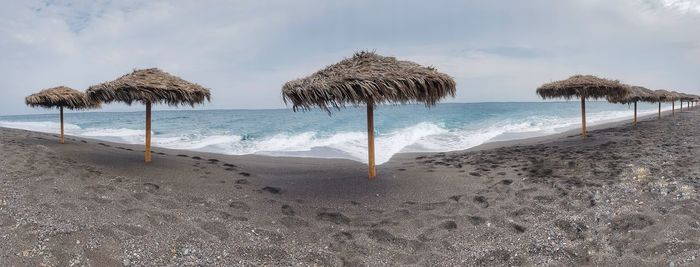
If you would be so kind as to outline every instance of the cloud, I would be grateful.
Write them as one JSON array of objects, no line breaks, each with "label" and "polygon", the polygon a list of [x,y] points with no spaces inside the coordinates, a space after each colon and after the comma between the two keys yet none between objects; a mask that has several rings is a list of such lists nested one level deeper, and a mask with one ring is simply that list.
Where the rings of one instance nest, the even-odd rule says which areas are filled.
[{"label": "cloud", "polygon": [[[433,66],[454,76],[458,83],[457,102],[496,101],[527,101],[538,100],[533,91],[539,84],[576,73],[592,73],[654,88],[668,88],[697,93],[700,78],[696,72],[700,64],[700,17],[698,1],[678,0],[628,0],[614,1],[592,0],[557,1],[442,1],[431,3],[424,1],[314,1],[40,1],[32,0],[7,2],[0,12],[0,86],[4,96],[0,101],[0,114],[11,114],[45,112],[23,106],[23,97],[39,89],[62,85],[83,89],[93,84],[113,79],[136,68],[157,67],[213,89],[214,101],[205,108],[283,108],[279,90],[284,82],[303,76],[350,55],[359,49],[367,49]],[[143,108],[109,104],[105,110],[139,110]]]},{"label": "cloud", "polygon": [[665,7],[668,8],[675,9],[682,12],[687,12],[700,13],[700,3],[696,0],[661,0],[661,4]]}]

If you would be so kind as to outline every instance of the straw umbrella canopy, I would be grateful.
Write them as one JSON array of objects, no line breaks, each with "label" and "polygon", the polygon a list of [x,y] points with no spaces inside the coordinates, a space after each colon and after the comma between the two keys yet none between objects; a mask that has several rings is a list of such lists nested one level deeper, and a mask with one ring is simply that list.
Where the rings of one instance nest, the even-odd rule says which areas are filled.
[{"label": "straw umbrella canopy", "polygon": [[659,118],[660,120],[661,112],[661,102],[671,102],[672,104],[672,115],[676,114],[675,113],[675,101],[678,97],[678,94],[675,92],[667,90],[655,90],[654,92],[659,98]]},{"label": "straw umbrella canopy", "polygon": [[581,101],[582,125],[582,138],[586,139],[586,127],[585,104],[585,99],[597,99],[610,97],[613,98],[625,98],[629,93],[628,87],[616,80],[612,80],[601,78],[591,75],[575,75],[565,80],[557,81],[544,84],[537,89],[536,93],[544,99],[563,98],[568,100],[574,98],[579,98]]},{"label": "straw umbrella canopy", "polygon": [[682,110],[684,101],[687,102],[687,107],[689,110],[690,106],[690,102],[693,100],[693,96],[689,94],[683,93],[679,93],[680,96],[679,99],[681,102],[681,112]]},{"label": "straw umbrella canopy", "polygon": [[369,179],[374,178],[376,174],[374,155],[374,135],[373,112],[375,105],[385,103],[399,104],[417,102],[422,102],[428,107],[434,105],[440,100],[448,96],[454,97],[456,90],[456,82],[449,76],[439,72],[434,68],[422,66],[413,62],[398,60],[393,57],[385,57],[372,52],[357,52],[351,57],[329,66],[307,77],[287,82],[282,89],[284,103],[292,103],[294,111],[311,109],[316,106],[330,114],[332,109],[339,109],[351,105],[367,105]]},{"label": "straw umbrella canopy", "polygon": [[116,101],[123,102],[129,105],[136,102],[146,105],[146,121],[145,160],[147,163],[151,161],[151,108],[152,104],[166,104],[170,106],[191,105],[200,104],[205,101],[210,101],[211,97],[209,89],[187,81],[156,68],[136,70],[113,81],[107,82],[89,87],[87,94],[90,99],[102,101],[106,103],[110,103]]},{"label": "straw umbrella canopy", "polygon": [[64,132],[64,108],[75,110],[82,110],[86,109],[99,108],[100,106],[99,101],[92,101],[86,97],[86,94],[80,91],[64,86],[57,87],[46,89],[34,94],[30,95],[25,98],[25,103],[31,107],[54,108],[59,108],[60,112],[60,142],[61,144],[65,143]]},{"label": "straw umbrella canopy", "polygon": [[637,121],[637,102],[643,102],[654,103],[659,102],[659,97],[651,90],[644,87],[638,86],[628,86],[629,93],[626,97],[622,97],[616,96],[606,97],[607,102],[622,104],[634,104],[634,118],[633,123],[636,127]]}]

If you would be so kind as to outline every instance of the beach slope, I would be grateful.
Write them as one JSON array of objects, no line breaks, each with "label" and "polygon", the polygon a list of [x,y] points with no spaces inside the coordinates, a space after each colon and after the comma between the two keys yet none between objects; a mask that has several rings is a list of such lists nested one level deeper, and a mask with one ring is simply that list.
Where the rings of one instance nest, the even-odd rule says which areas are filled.
[{"label": "beach slope", "polygon": [[378,168],[378,179],[366,180],[366,165],[346,160],[252,156],[230,156],[155,148],[151,164],[144,164],[142,147],[70,137],[61,146],[56,135],[0,128],[0,266],[75,265],[108,266],[139,265],[311,265],[330,266],[439,265],[456,266],[479,265],[653,265],[696,266],[700,264],[700,151],[700,113],[696,110],[656,119],[648,118],[634,127],[627,123],[590,132],[590,138],[583,142],[578,135],[561,135],[533,143],[517,143],[481,150],[425,154],[400,154]]}]

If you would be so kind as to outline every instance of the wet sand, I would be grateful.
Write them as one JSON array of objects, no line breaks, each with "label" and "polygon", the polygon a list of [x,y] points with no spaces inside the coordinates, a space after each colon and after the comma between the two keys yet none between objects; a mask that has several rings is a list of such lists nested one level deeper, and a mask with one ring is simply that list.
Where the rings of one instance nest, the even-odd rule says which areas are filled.
[{"label": "wet sand", "polygon": [[142,147],[71,137],[61,146],[56,135],[0,128],[0,266],[77,266],[210,265],[217,266],[260,265],[377,266],[392,265],[447,266],[555,265],[700,266],[700,151],[700,110],[664,116],[659,122],[652,115],[633,127],[628,123],[618,123],[593,130],[584,142],[573,132],[543,138],[487,144],[467,151],[443,153],[400,154],[378,168],[379,179],[366,180],[366,165],[348,160],[221,155],[155,148],[152,164],[144,165]]}]

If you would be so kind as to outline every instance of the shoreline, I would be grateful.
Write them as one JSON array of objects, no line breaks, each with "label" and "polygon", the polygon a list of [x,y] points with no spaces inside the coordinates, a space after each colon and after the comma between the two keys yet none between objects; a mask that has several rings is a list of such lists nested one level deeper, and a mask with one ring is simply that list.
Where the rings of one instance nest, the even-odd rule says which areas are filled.
[{"label": "shoreline", "polygon": [[[464,151],[476,151],[508,146],[535,144],[554,140],[573,135],[580,135],[580,129],[570,129],[562,132],[518,139],[489,141],[466,149],[443,151],[404,152],[399,152],[392,155],[388,161],[376,166],[388,163],[397,157],[410,157],[414,155],[427,154],[444,153]],[[152,146],[152,149],[158,149],[178,151],[186,151],[190,153],[201,153],[225,156],[255,156],[275,158],[300,158],[315,159],[346,160],[366,164],[360,161],[341,157],[323,157],[294,155],[290,156],[284,155],[275,155],[259,153],[235,155],[204,151],[182,149],[168,148],[156,146]],[[96,142],[108,143],[114,146],[129,146],[133,149],[138,149],[139,145],[143,150],[143,145],[139,144],[123,143],[88,137],[70,135],[66,134],[66,137],[70,137],[74,139],[91,141]],[[616,127],[627,123],[631,123],[631,119],[620,119],[620,120],[602,123],[588,126],[588,132],[606,128]],[[645,115],[637,117],[639,122],[653,118],[656,118],[656,114],[652,115]],[[670,116],[671,110],[662,111],[662,118],[666,116]],[[28,130],[17,128],[6,128],[34,132],[38,131]],[[37,132],[52,135],[57,133]],[[20,117],[25,115],[16,115]]]}]

